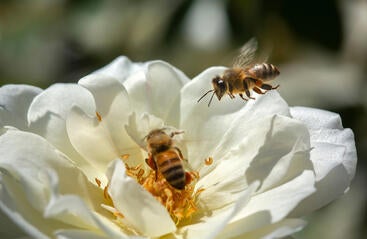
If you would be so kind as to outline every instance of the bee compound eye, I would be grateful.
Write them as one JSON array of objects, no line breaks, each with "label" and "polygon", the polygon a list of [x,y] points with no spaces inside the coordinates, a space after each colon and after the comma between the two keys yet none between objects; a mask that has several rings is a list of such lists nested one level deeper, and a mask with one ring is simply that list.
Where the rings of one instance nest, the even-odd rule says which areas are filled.
[{"label": "bee compound eye", "polygon": [[217,84],[218,84],[218,85],[221,90],[225,90],[226,86],[224,81],[223,80],[219,80]]},{"label": "bee compound eye", "polygon": [[212,83],[218,83],[218,82],[220,79],[220,77],[218,76],[214,76],[216,77],[212,78]]}]

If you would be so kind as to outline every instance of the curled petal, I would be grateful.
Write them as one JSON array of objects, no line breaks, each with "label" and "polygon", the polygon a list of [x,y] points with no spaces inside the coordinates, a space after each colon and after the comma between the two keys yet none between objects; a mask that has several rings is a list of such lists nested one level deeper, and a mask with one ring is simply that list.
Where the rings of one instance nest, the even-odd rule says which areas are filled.
[{"label": "curled petal", "polygon": [[123,83],[130,76],[136,72],[145,68],[146,63],[134,63],[129,60],[126,56],[120,56],[107,65],[96,71],[91,74],[103,75],[107,78],[113,78],[117,79],[120,83]]},{"label": "curled petal", "polygon": [[[43,220],[39,212],[33,209],[25,199],[25,195],[18,192],[22,189],[16,187],[16,179],[12,178],[4,179],[0,180],[1,185],[0,190],[0,209],[8,219],[12,220],[25,234],[33,236],[35,238],[46,239],[50,238],[45,234],[53,229]],[[5,183],[10,183],[14,185],[12,189],[8,190],[5,185]],[[1,232],[0,236],[4,236],[7,234]],[[7,228],[6,233],[12,233],[8,231],[11,228]]]},{"label": "curled petal", "polygon": [[153,115],[146,113],[144,113],[139,116],[134,112],[129,117],[128,124],[124,126],[126,131],[129,135],[141,148],[146,149],[145,137],[148,135],[151,130],[155,129],[159,129],[164,127],[164,123],[161,119],[156,117]]},{"label": "curled petal", "polygon": [[[68,134],[71,142],[78,152],[95,167],[100,172],[105,172],[108,164],[112,160],[123,155],[130,155],[135,153],[139,154],[140,151],[134,152],[130,150],[136,148],[135,144],[126,133],[124,126],[127,122],[130,111],[130,101],[124,86],[114,78],[108,77],[102,74],[95,73],[82,78],[78,83],[89,90],[93,96],[97,110],[91,114],[75,107],[70,113],[66,121]],[[99,145],[99,147],[90,147],[90,145]],[[131,160],[136,157],[130,157]]]},{"label": "curled petal", "polygon": [[35,98],[30,106],[28,113],[28,119],[30,131],[37,133],[45,138],[57,148],[75,162],[93,181],[95,177],[100,177],[100,175],[95,173],[97,170],[84,158],[78,153],[72,145],[69,139],[66,128],[66,118],[70,110],[73,106],[77,106],[81,108],[89,114],[93,114],[95,111],[95,104],[92,95],[87,90],[80,86],[75,84],[55,84],[45,90]]},{"label": "curled petal", "polygon": [[0,125],[3,126],[7,125],[15,127],[21,130],[28,130],[27,113],[30,105],[34,97],[38,95],[42,91],[40,88],[26,85],[5,85],[0,88]]},{"label": "curled petal", "polygon": [[133,103],[133,108],[137,110],[141,113],[144,112],[148,112],[164,120],[168,124],[176,126],[178,125],[179,113],[178,107],[180,99],[180,95],[179,93],[183,85],[188,82],[188,78],[180,71],[167,63],[160,61],[156,61],[148,63],[145,70],[132,75],[129,79],[124,82],[124,86],[125,86]]},{"label": "curled petal", "polygon": [[[81,155],[93,165],[101,174],[106,170],[108,163],[114,159],[119,157],[119,153],[110,135],[109,130],[105,128],[101,123],[100,125],[97,118],[85,114],[80,108],[73,107],[70,112],[66,122],[67,129],[70,140],[73,146],[78,152]],[[98,147],[90,147],[93,145],[98,145]]]},{"label": "curled petal", "polygon": [[344,193],[349,186],[350,182],[355,174],[357,158],[353,132],[349,129],[343,129],[339,115],[331,112],[303,107],[292,107],[291,112],[293,117],[300,120],[305,123],[309,130],[311,137],[311,145],[313,148],[310,153],[310,157],[313,165],[316,176],[316,185],[317,191],[296,208],[292,215],[303,215],[319,208],[327,204]]},{"label": "curled petal", "polygon": [[[44,238],[60,228],[86,228],[108,232],[112,231],[111,226],[101,222],[91,211],[92,207],[96,212],[103,199],[102,192],[87,180],[85,176],[69,160],[46,141],[38,135],[15,130],[7,130],[0,138],[0,154],[4,156],[0,160],[0,168],[2,172],[1,185],[1,203],[0,207],[4,213],[28,233],[36,238]],[[17,145],[17,147],[9,147],[12,145]],[[87,202],[88,206],[84,203]]]},{"label": "curled petal", "polygon": [[227,225],[240,210],[246,206],[250,199],[253,194],[259,186],[259,182],[254,182],[247,188],[241,192],[236,202],[230,205],[226,208],[222,210],[218,210],[213,212],[213,214],[207,217],[200,218],[200,222],[191,224],[180,229],[179,232],[185,235],[187,239],[193,239],[197,238],[208,239],[217,238],[217,236]]},{"label": "curled petal", "polygon": [[301,201],[315,191],[314,184],[314,175],[312,171],[306,170],[301,175],[286,183],[280,186],[259,194],[253,196],[247,205],[241,210],[235,216],[224,230],[222,233],[228,237],[235,237],[251,231],[256,230],[269,224],[272,224],[280,221],[286,217]]},{"label": "curled petal", "polygon": [[[308,128],[310,132],[311,138],[311,146],[320,143],[325,146],[332,145],[345,147],[345,152],[342,156],[342,159],[338,162],[343,164],[349,175],[349,180],[353,179],[355,174],[356,168],[357,157],[354,138],[353,132],[349,129],[344,129],[339,115],[335,113],[322,110],[303,107],[291,107],[291,113],[293,117],[300,120],[305,123]],[[313,162],[317,162],[317,160],[311,158]],[[322,177],[322,175],[317,175],[318,177]]]},{"label": "curled petal", "polygon": [[[128,117],[131,112],[131,108],[129,96],[123,85],[114,78],[107,77],[100,74],[93,74],[80,79],[79,84],[85,87],[92,93],[95,100],[97,109],[96,108],[97,113],[98,127],[103,129],[105,136],[107,136],[117,155],[113,159],[121,155],[128,155],[139,154],[140,152],[137,148],[135,143],[127,134],[124,127],[128,120]],[[129,162],[135,164],[140,163],[137,161],[133,161],[135,157],[130,157]],[[106,163],[104,169],[105,170],[108,163]],[[74,127],[78,127],[78,125],[74,125]]]},{"label": "curled petal", "polygon": [[197,185],[198,188],[203,187],[207,189],[200,196],[209,208],[213,208],[220,207],[235,200],[236,196],[240,192],[250,183],[254,181],[260,181],[262,184],[259,190],[261,192],[282,184],[301,174],[306,169],[313,169],[309,157],[309,149],[308,132],[304,125],[297,121],[287,117],[274,115],[273,117],[265,117],[257,121],[252,124],[253,128],[246,131],[246,137],[231,149],[227,146],[226,154],[217,160],[219,161],[208,174],[201,178]]}]

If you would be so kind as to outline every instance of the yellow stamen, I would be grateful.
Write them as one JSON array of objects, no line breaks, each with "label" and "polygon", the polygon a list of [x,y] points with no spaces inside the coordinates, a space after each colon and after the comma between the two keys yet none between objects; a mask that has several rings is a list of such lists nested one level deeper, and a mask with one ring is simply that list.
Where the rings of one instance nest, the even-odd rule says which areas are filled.
[{"label": "yellow stamen", "polygon": [[104,198],[107,200],[111,200],[111,198],[108,192],[108,187],[110,186],[108,185],[104,187],[104,192],[103,190]]},{"label": "yellow stamen", "polygon": [[97,178],[95,178],[95,182],[97,183],[98,187],[101,187],[101,181]]},{"label": "yellow stamen", "polygon": [[102,117],[96,110],[96,116],[98,121],[101,122],[102,121]]},{"label": "yellow stamen", "polygon": [[128,154],[122,154],[124,155],[120,155],[120,159],[125,160],[126,160],[131,156]]}]

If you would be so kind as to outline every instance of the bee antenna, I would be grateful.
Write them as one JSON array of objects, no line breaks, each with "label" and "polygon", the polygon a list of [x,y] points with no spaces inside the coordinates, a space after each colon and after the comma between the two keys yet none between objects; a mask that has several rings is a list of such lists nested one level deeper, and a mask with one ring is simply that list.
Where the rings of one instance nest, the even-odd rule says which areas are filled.
[{"label": "bee antenna", "polygon": [[213,93],[209,101],[208,106],[209,107],[212,101],[213,97],[215,93],[213,90]]},{"label": "bee antenna", "polygon": [[[206,93],[198,99],[197,103],[207,95],[208,93],[216,91],[213,89],[208,91]],[[214,94],[214,93],[213,92],[213,94]]]},{"label": "bee antenna", "polygon": [[141,141],[145,141],[147,139],[148,135],[145,135],[147,136],[143,136],[145,137],[141,139]]}]

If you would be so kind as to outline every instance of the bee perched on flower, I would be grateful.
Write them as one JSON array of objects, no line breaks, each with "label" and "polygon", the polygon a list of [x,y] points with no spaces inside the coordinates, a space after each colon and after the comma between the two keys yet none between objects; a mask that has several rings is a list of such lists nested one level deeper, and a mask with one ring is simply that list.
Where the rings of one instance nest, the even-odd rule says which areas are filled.
[{"label": "bee perched on flower", "polygon": [[[209,108],[201,104],[196,104],[197,97],[209,81],[226,69],[222,67],[212,67],[190,80],[178,69],[163,61],[153,61],[142,64],[133,63],[125,57],[119,57],[110,64],[83,78],[76,84],[55,84],[44,90],[27,85],[7,85],[0,88],[0,121],[1,125],[0,146],[0,213],[10,226],[0,232],[1,238],[13,235],[36,238],[262,238],[275,238],[292,234],[305,226],[305,221],[298,218],[329,203],[344,192],[354,176],[357,159],[352,131],[342,127],[339,115],[321,110],[299,107],[289,107],[276,91],[271,91],[246,104],[240,101],[224,101]],[[182,156],[175,150],[182,162],[184,172],[193,172],[193,179],[182,187],[172,183],[173,178],[165,171],[157,172],[144,162],[146,158],[152,159],[152,145],[147,148],[146,136],[152,134],[153,130],[166,128],[185,132],[168,138],[177,141],[171,147],[179,148]]]}]

